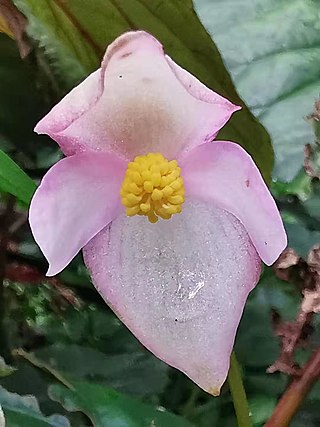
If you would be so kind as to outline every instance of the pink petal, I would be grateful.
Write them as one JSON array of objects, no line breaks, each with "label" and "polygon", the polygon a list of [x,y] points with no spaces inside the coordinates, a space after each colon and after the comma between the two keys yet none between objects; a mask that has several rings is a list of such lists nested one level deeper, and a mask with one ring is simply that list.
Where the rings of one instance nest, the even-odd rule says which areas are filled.
[{"label": "pink petal", "polygon": [[59,143],[67,154],[87,149],[112,151],[127,159],[139,154],[150,152],[159,152],[171,158],[176,156],[179,151],[188,149],[212,138],[238,108],[204,86],[200,82],[178,66],[164,54],[161,44],[151,35],[142,31],[127,33],[118,38],[108,47],[102,66],[100,76],[97,71],[65,97],[37,126],[35,130],[41,133],[47,133]]},{"label": "pink petal", "polygon": [[233,104],[225,98],[210,89],[202,83],[194,76],[174,62],[167,54],[166,58],[169,64],[176,76],[191,95],[200,100],[214,105],[219,107],[221,115],[221,125],[218,129],[213,129],[213,133],[205,138],[205,142],[210,141],[214,139],[220,129],[226,124],[233,112],[235,112],[241,109],[241,107]]},{"label": "pink petal", "polygon": [[221,209],[199,201],[187,201],[180,215],[176,215],[169,221],[160,221],[156,224],[151,224],[141,217],[127,218],[122,214],[90,241],[84,249],[84,257],[95,285],[103,297],[120,318],[142,343],[159,358],[182,371],[207,392],[217,395],[227,375],[231,353],[237,328],[247,296],[258,280],[260,269],[260,260],[242,224],[232,215]]},{"label": "pink petal", "polygon": [[[34,130],[39,134],[47,134],[59,144],[63,152],[67,155],[72,155],[86,150],[88,146],[87,142],[83,135],[79,134],[73,137],[65,137],[64,130],[68,128],[72,123],[81,120],[81,117],[87,113],[99,99],[103,90],[101,80],[101,70],[99,69],[86,78],[82,83],[77,86],[69,93],[56,105],[53,108],[43,119],[39,121]],[[93,144],[92,148],[98,149],[100,140],[95,141],[91,141]]]},{"label": "pink petal", "polygon": [[230,212],[240,220],[246,229],[258,253],[265,264],[272,265],[287,245],[287,239],[280,214],[274,201],[258,169],[249,154],[237,144],[225,141],[215,141],[217,142],[204,144],[191,151],[180,164],[182,168],[186,191],[190,196],[212,203]]},{"label": "pink petal", "polygon": [[31,202],[29,217],[31,229],[35,239],[49,263],[48,276],[52,276],[64,269],[84,245],[114,218],[118,214],[120,206],[120,198],[119,193],[126,165],[114,156],[109,154],[84,153],[70,157],[65,158],[52,167],[44,177]]}]

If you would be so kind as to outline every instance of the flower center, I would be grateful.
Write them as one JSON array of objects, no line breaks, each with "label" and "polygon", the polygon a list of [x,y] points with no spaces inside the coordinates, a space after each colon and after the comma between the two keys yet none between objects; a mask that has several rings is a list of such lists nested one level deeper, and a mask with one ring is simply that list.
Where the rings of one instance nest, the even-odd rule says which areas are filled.
[{"label": "flower center", "polygon": [[126,208],[126,213],[128,216],[141,215],[147,216],[150,222],[155,223],[158,221],[158,217],[165,219],[170,219],[172,215],[181,212],[185,193],[183,180],[180,175],[181,171],[176,160],[168,161],[162,154],[156,153],[148,153],[150,154],[136,157],[133,162],[129,162],[120,192],[122,203]]}]

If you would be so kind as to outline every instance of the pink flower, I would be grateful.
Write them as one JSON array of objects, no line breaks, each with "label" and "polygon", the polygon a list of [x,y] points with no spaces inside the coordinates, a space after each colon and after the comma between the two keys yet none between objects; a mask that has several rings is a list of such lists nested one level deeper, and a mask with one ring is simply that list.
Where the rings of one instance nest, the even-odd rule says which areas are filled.
[{"label": "pink flower", "polygon": [[239,108],[209,89],[165,55],[161,44],[149,34],[139,31],[123,34],[108,47],[101,67],[73,90],[36,125],[35,132],[47,134],[56,141],[67,156],[49,170],[35,194],[30,207],[30,223],[34,237],[49,262],[48,276],[60,273],[81,249],[95,286],[112,309],[145,346],[161,359],[182,371],[201,387],[216,396],[226,377],[237,327],[248,295],[258,281],[261,260],[270,266],[286,246],[286,236],[277,207],[251,157],[237,144],[226,141],[212,141],[219,130]]}]

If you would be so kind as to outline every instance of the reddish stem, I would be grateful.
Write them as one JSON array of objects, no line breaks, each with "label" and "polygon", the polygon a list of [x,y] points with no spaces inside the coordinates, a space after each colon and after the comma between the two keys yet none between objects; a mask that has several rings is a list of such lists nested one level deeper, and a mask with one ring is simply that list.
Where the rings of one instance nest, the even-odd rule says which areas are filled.
[{"label": "reddish stem", "polygon": [[266,427],[287,427],[302,403],[304,399],[310,391],[314,384],[320,376],[320,348],[314,352],[309,360],[302,370],[300,377],[293,380],[280,399],[271,417],[264,426]]}]

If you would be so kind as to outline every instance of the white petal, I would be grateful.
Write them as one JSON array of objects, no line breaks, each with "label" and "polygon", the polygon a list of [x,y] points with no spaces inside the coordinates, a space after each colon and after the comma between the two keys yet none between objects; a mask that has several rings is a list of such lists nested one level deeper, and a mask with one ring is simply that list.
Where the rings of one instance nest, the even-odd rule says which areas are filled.
[{"label": "white petal", "polygon": [[196,201],[185,203],[183,212],[169,220],[151,224],[143,217],[128,218],[123,215],[102,231],[84,249],[85,260],[97,288],[104,298],[128,327],[146,347],[161,359],[184,372],[201,387],[213,394],[217,394],[227,375],[231,353],[237,328],[247,296],[258,280],[260,269],[260,260],[243,226],[233,215],[219,208]]}]

